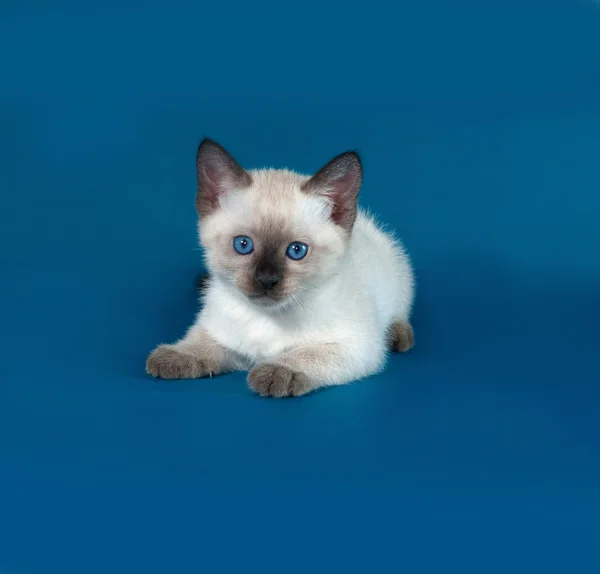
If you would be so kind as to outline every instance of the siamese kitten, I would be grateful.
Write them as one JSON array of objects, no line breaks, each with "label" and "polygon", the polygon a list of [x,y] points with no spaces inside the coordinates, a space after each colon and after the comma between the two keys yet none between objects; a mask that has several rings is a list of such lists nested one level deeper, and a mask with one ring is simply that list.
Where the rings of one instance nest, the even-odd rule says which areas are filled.
[{"label": "siamese kitten", "polygon": [[158,346],[147,359],[147,373],[163,379],[192,379],[238,370],[249,370],[248,385],[261,396],[283,397],[303,395],[324,386],[345,384],[382,370],[388,350],[405,352],[413,346],[413,333],[409,320],[415,285],[410,262],[400,243],[379,228],[369,216],[356,206],[362,179],[362,165],[356,152],[340,154],[311,177],[289,171],[268,169],[246,172],[223,147],[209,139],[199,145],[196,162],[198,187],[196,205],[199,216],[199,237],[210,276],[203,283],[203,307],[185,336],[176,343]]}]

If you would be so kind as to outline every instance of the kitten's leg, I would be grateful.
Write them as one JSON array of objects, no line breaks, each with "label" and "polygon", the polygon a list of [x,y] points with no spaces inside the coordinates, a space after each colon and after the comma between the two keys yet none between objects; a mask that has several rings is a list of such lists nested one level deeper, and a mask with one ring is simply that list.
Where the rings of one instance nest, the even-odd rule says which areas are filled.
[{"label": "kitten's leg", "polygon": [[335,343],[306,345],[298,347],[284,353],[272,362],[260,364],[251,370],[248,377],[248,383],[251,389],[263,396],[282,397],[303,395],[320,387],[343,384],[368,375],[378,370],[383,361],[384,353],[377,351],[368,358],[359,359],[341,345]]},{"label": "kitten's leg", "polygon": [[395,352],[405,352],[411,349],[414,345],[414,336],[413,329],[408,321],[397,320],[388,328],[388,339],[391,350]]},{"label": "kitten's leg", "polygon": [[243,368],[240,359],[213,339],[205,330],[194,326],[183,339],[174,344],[158,346],[149,356],[146,363],[146,372],[155,377],[165,379],[192,379],[210,376]]}]

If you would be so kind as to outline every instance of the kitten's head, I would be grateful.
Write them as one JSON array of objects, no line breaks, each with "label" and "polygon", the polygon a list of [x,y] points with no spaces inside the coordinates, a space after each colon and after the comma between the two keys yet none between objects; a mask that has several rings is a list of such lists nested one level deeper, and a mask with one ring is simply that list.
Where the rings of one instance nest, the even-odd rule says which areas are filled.
[{"label": "kitten's head", "polygon": [[362,179],[362,169],[358,154],[348,152],[336,157],[311,177],[301,175],[285,170],[267,170],[245,171],[220,144],[205,139],[200,145],[197,155],[198,188],[196,205],[200,218],[200,240],[205,252],[207,266],[211,273],[258,305],[278,307],[288,302],[292,304],[336,274],[344,256],[357,212],[357,198]]}]

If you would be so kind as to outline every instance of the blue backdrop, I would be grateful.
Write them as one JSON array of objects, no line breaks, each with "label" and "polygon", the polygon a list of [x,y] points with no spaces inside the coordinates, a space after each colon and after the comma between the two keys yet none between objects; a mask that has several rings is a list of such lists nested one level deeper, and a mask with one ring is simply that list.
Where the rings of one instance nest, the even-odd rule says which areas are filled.
[{"label": "blue backdrop", "polygon": [[[598,572],[600,532],[600,224],[600,5],[592,0],[555,0],[347,2],[122,2],[4,1],[0,6],[0,573],[56,573],[300,571],[415,572]],[[312,172],[338,152],[358,148],[366,167],[362,201],[398,230],[415,261],[420,285],[414,319],[417,345],[409,355],[393,357],[386,372],[362,383],[288,401],[260,400],[247,390],[243,374],[195,382],[155,382],[144,375],[145,356],[156,344],[180,337],[195,313],[194,281],[201,264],[195,241],[195,151],[204,135],[220,141],[248,168],[268,165]]]}]

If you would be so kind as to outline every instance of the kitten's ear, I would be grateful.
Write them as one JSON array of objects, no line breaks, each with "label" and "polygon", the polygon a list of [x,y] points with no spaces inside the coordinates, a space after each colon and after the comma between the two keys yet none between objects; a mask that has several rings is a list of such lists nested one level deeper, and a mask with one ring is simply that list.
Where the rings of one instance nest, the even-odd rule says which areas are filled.
[{"label": "kitten's ear", "polygon": [[245,171],[225,149],[217,143],[209,139],[204,139],[199,146],[196,159],[198,189],[196,199],[196,207],[200,216],[208,215],[218,208],[220,196],[230,190],[249,187],[252,183],[252,179],[249,173]]},{"label": "kitten's ear", "polygon": [[354,152],[346,152],[336,157],[323,167],[310,179],[303,184],[302,190],[308,193],[322,195],[328,198],[332,204],[332,220],[345,229],[350,231],[355,221],[357,209],[357,199],[362,181],[362,166],[358,154]]}]

